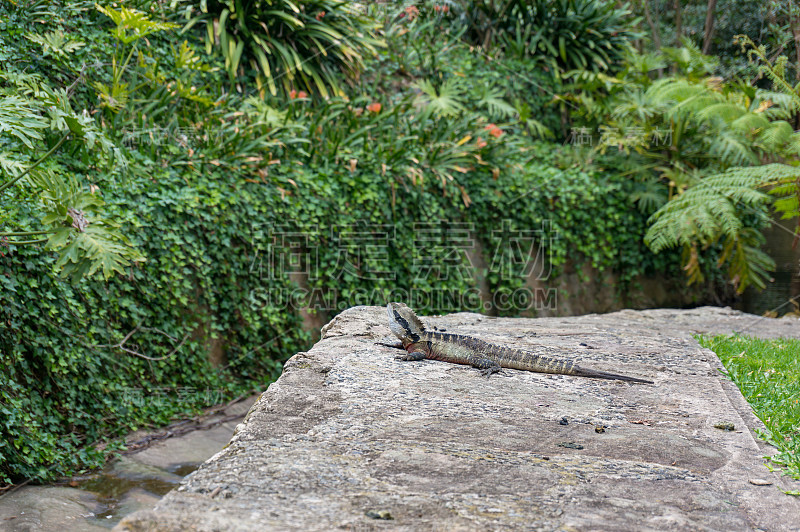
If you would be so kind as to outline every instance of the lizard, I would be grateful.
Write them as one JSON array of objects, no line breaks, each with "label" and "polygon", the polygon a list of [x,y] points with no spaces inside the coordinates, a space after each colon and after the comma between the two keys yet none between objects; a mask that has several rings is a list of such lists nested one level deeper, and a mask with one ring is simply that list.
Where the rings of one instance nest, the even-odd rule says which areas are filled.
[{"label": "lizard", "polygon": [[408,353],[395,357],[399,360],[406,361],[434,360],[467,365],[480,369],[482,375],[488,376],[505,368],[544,373],[569,375],[593,378],[625,381],[633,383],[655,384],[649,380],[581,367],[572,361],[548,357],[519,349],[494,344],[470,336],[427,330],[413,310],[404,304],[392,302],[387,305],[390,330],[400,341],[401,345],[381,344],[391,347],[403,348]]}]

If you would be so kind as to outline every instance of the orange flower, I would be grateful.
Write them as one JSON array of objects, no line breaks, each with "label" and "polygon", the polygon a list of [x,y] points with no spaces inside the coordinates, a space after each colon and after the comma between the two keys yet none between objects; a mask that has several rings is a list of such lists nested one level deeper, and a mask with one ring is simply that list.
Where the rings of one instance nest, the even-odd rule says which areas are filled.
[{"label": "orange flower", "polygon": [[382,107],[381,103],[376,102],[367,106],[367,110],[374,113],[378,113],[381,111]]},{"label": "orange flower", "polygon": [[419,9],[415,6],[410,6],[405,8],[405,12],[408,17],[409,20],[413,21],[419,14]]},{"label": "orange flower", "polygon": [[289,92],[289,95],[290,99],[296,99],[297,97],[297,91],[293,89]]},{"label": "orange flower", "polygon": [[476,145],[478,149],[485,147],[487,144],[487,142],[480,138],[479,137],[476,141]]},{"label": "orange flower", "polygon": [[308,97],[308,95],[305,91],[301,91],[297,94],[298,98],[304,99]]},{"label": "orange flower", "polygon": [[484,129],[489,131],[489,134],[497,138],[499,138],[503,133],[502,129],[492,123],[491,123],[487,125]]},{"label": "orange flower", "polygon": [[434,11],[438,12],[447,13],[449,10],[449,6],[445,5],[441,6],[440,5],[436,5],[435,7],[434,5]]},{"label": "orange flower", "polygon": [[315,17],[318,21],[322,19],[325,15],[326,14],[325,11],[320,11]]},{"label": "orange flower", "polygon": [[290,100],[291,99],[304,99],[308,97],[308,94],[304,91],[299,91],[292,89],[289,93]]}]

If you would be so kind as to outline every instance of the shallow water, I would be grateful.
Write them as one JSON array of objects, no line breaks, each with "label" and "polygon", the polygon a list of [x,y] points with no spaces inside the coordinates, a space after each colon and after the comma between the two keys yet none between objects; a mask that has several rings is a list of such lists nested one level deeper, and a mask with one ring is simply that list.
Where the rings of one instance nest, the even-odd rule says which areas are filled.
[{"label": "shallow water", "polygon": [[0,531],[17,532],[29,531],[62,532],[74,530],[97,531],[111,529],[127,515],[139,510],[152,508],[165,494],[178,486],[183,477],[193,472],[206,460],[218,452],[229,442],[234,430],[256,398],[229,406],[226,412],[232,419],[206,430],[197,430],[156,443],[139,452],[120,456],[106,465],[102,470],[74,478],[67,482],[40,486],[26,485],[0,497]]}]

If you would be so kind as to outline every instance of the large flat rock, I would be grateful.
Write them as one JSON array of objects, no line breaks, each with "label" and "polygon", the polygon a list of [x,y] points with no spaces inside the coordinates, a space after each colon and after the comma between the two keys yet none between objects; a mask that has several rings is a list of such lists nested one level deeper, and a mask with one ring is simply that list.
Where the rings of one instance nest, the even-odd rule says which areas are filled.
[{"label": "large flat rock", "polygon": [[[404,362],[394,360],[397,351],[374,343],[390,334],[383,307],[356,307],[343,312],[323,329],[323,337],[309,352],[297,354],[286,363],[282,376],[259,398],[229,444],[161,500],[154,509],[132,514],[116,530],[483,530],[800,530],[800,501],[778,489],[798,489],[799,484],[766,469],[763,458],[771,449],[754,438],[753,429],[761,426],[734,385],[720,374],[721,365],[713,352],[700,348],[691,334],[741,332],[762,337],[800,337],[800,320],[770,320],[725,309],[627,311],[570,318],[503,319],[463,313],[422,319],[426,324],[553,356],[577,358],[587,367],[653,379],[655,386],[508,370],[485,379],[473,368],[432,361]],[[735,431],[715,429],[719,423],[733,423]]]}]

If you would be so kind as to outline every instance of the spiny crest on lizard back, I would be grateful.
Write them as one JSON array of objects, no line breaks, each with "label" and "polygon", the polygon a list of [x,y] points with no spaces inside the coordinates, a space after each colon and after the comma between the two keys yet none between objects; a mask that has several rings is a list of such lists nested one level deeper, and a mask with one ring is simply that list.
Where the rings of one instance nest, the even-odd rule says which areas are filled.
[{"label": "spiny crest on lizard back", "polygon": [[387,306],[387,312],[389,320],[389,325],[393,334],[402,340],[410,340],[415,342],[420,340],[420,334],[425,331],[425,327],[421,321],[409,307],[402,303],[390,302]]}]

